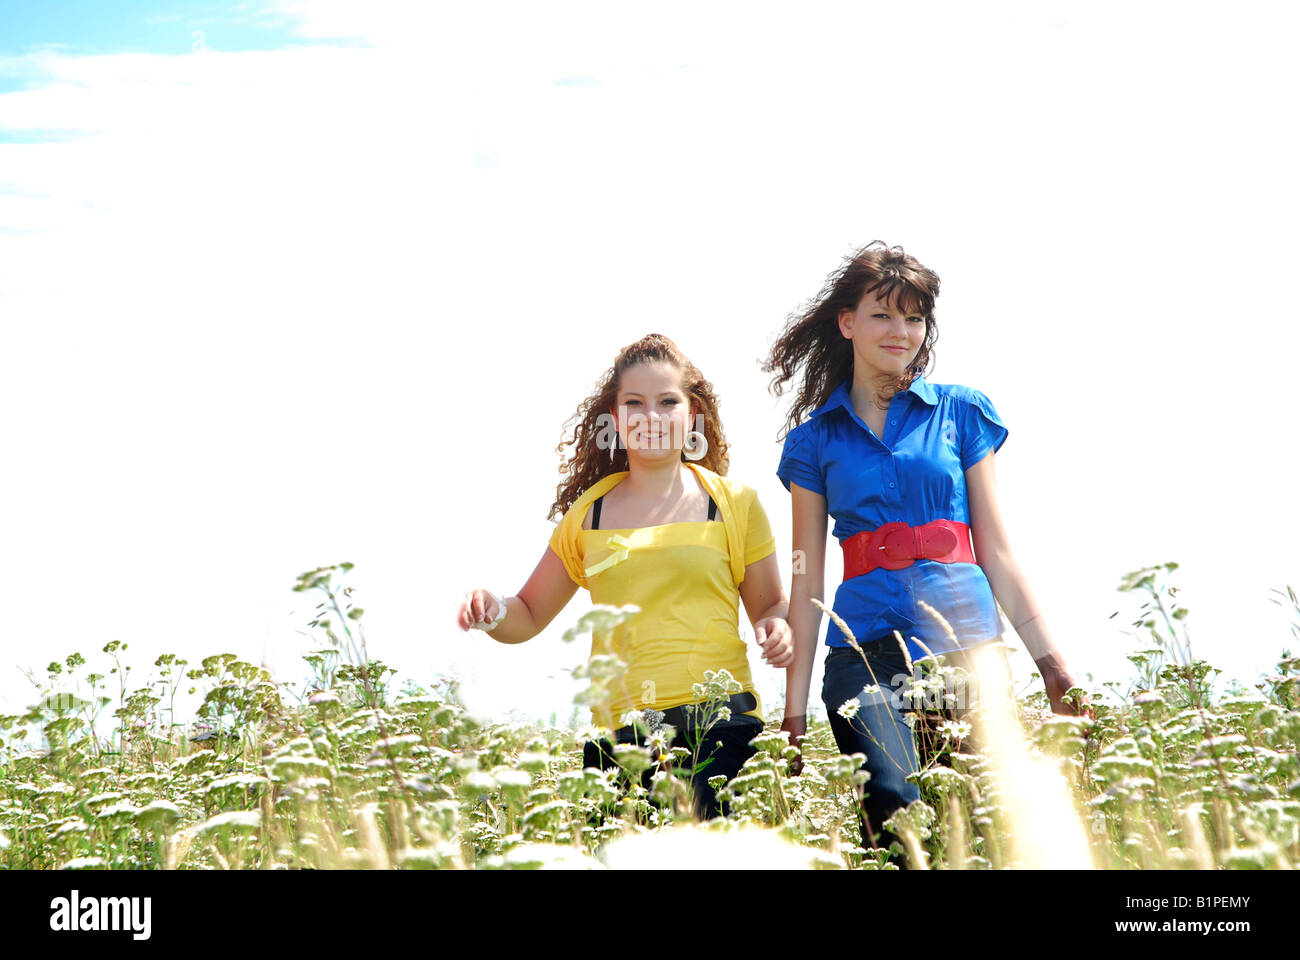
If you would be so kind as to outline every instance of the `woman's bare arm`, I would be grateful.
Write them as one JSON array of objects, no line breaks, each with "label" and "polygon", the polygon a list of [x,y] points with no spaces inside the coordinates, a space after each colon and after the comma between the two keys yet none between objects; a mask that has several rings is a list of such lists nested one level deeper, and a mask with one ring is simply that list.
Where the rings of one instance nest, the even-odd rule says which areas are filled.
[{"label": "woman's bare arm", "polygon": [[972,537],[977,562],[985,572],[996,598],[1039,669],[1055,712],[1076,712],[1062,702],[1062,695],[1075,683],[1053,638],[1026,576],[1019,566],[1010,547],[997,500],[994,469],[994,453],[990,453],[965,471]]},{"label": "woman's bare arm", "polygon": [[[508,615],[489,635],[498,642],[510,644],[525,642],[540,633],[564,607],[576,592],[577,586],[569,576],[559,556],[549,547],[518,595],[504,598]],[[462,629],[469,629],[474,623],[491,621],[497,614],[496,602],[483,590],[474,590],[469,601],[461,605],[458,621]]]},{"label": "woman's bare arm", "polygon": [[787,621],[789,606],[781,580],[780,570],[776,555],[773,553],[746,566],[745,576],[738,589],[747,614],[754,628],[756,641],[762,649],[764,659],[774,667],[785,668],[792,662],[793,654],[792,638]]},{"label": "woman's bare arm", "polygon": [[827,508],[825,496],[791,483],[793,533],[792,578],[789,618],[793,639],[793,661],[786,674],[786,717],[806,717],[809,690],[822,614],[810,600],[824,600],[824,572],[827,535]]}]

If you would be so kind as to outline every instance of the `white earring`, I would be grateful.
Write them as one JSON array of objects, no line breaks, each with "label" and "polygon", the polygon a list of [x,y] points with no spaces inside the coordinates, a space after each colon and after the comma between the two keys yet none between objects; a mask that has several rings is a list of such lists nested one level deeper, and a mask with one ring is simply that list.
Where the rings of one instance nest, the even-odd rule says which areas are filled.
[{"label": "white earring", "polygon": [[708,452],[708,442],[704,434],[693,429],[686,434],[683,447],[683,456],[687,459],[692,461],[702,459]]}]

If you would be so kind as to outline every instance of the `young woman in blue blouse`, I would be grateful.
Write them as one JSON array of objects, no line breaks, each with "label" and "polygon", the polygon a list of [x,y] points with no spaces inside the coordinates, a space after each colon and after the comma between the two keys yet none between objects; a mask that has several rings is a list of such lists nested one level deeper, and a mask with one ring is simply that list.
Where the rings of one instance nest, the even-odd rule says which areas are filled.
[{"label": "young woman in blue blouse", "polygon": [[[871,669],[836,629],[829,629],[822,695],[839,750],[866,754],[869,778],[863,810],[864,845],[888,846],[893,837],[880,828],[892,812],[919,796],[916,786],[904,778],[919,767],[916,744],[898,693],[901,678],[912,673],[895,631],[906,639],[910,660],[920,659],[927,650],[963,665],[965,650],[1000,639],[1001,625],[995,597],[1035,660],[1054,712],[1076,712],[1063,698],[1073,680],[1008,545],[995,494],[993,456],[1008,434],[988,397],[971,387],[933,384],[925,379],[937,334],[934,313],[939,277],[901,249],[875,242],[853,254],[829,279],[819,296],[788,322],[764,365],[778,397],[788,382],[798,380],[777,475],[791,493],[795,563],[789,610],[796,657],[787,671],[785,728],[794,742],[805,734],[808,695],[821,614],[809,599],[822,600],[828,514],[845,557],[845,578],[836,591],[833,608],[856,635]],[[921,602],[938,610],[952,628],[956,643]]]}]

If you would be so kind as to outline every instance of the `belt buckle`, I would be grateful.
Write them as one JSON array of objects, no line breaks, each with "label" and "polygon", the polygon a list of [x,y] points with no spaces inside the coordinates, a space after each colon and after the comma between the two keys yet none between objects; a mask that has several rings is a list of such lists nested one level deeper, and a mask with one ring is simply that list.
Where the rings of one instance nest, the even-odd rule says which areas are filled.
[{"label": "belt buckle", "polygon": [[929,559],[934,559],[945,556],[953,552],[958,546],[958,536],[950,527],[928,524],[918,530],[919,534],[918,538],[922,557]]},{"label": "belt buckle", "polygon": [[912,530],[906,523],[896,521],[884,525],[873,531],[868,548],[869,557],[879,567],[890,570],[899,570],[911,566],[915,562],[914,552],[915,542]]}]

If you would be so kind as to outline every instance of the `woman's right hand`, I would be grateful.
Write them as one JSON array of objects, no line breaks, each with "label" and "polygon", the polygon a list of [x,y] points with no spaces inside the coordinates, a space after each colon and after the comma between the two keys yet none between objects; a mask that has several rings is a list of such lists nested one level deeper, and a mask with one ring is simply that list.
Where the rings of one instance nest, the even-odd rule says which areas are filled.
[{"label": "woman's right hand", "polygon": [[458,623],[462,630],[470,630],[475,624],[491,622],[496,616],[499,611],[497,602],[487,590],[481,589],[475,589],[468,594],[466,600],[461,606],[458,613]]}]

